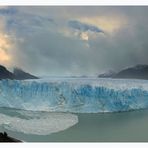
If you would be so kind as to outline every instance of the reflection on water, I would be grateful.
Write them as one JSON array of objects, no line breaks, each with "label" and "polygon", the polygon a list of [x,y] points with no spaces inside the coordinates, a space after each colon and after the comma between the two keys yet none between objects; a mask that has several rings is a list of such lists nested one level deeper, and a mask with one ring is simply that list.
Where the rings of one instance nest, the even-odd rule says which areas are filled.
[{"label": "reflection on water", "polygon": [[[8,131],[6,130],[10,135],[16,138],[21,139],[25,141],[37,142],[43,142],[47,141],[58,142],[62,141],[67,142],[110,142],[108,141],[118,142],[122,141],[129,142],[135,142],[133,141],[140,142],[144,141],[148,142],[148,110],[139,110],[135,111],[118,113],[114,113],[94,114],[78,114],[79,121],[78,124],[77,124],[70,128],[66,130],[60,132],[45,136],[29,135],[16,132]],[[5,130],[1,126],[1,131]],[[1,109],[0,112],[2,112]]]}]

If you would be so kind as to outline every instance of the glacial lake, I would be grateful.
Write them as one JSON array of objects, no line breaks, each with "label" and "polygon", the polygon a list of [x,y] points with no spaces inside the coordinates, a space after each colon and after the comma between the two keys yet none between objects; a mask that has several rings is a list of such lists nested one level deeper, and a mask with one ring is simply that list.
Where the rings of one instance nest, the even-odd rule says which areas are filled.
[{"label": "glacial lake", "polygon": [[[17,138],[26,142],[148,142],[148,109],[144,109],[146,110],[139,110],[127,112],[113,113],[95,113],[91,114],[87,113],[81,114],[74,114],[78,116],[78,123],[71,127],[65,130],[55,133],[53,133],[49,135],[40,135],[26,134],[5,129],[3,126],[0,126],[0,131],[5,131],[11,136],[15,138]],[[10,116],[10,112],[14,115],[15,111],[5,109],[1,108],[0,113],[7,114],[7,110],[8,111]]]}]

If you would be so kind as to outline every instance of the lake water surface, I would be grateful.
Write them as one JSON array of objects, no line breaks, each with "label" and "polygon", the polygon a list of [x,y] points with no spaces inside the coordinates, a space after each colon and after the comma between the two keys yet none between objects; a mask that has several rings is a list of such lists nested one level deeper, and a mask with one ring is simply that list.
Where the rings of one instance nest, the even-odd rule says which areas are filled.
[{"label": "lake water surface", "polygon": [[[86,114],[88,113],[82,114],[76,114],[74,115],[78,115],[78,123],[71,127],[63,131],[62,131],[48,135],[38,135],[26,134],[5,129],[2,125],[0,128],[1,131],[7,131],[10,136],[20,139],[27,142],[148,142],[148,110],[138,110],[136,111],[127,112],[115,113],[102,113]],[[15,111],[9,110],[2,108],[1,107],[0,112],[4,114],[8,114],[14,117]]]}]

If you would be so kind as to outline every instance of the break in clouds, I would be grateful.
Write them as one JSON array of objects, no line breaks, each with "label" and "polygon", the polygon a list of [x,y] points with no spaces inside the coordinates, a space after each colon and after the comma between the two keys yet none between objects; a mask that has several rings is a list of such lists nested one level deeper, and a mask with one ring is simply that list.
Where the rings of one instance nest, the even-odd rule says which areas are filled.
[{"label": "break in clouds", "polygon": [[0,7],[0,63],[6,66],[10,69],[15,66],[20,67],[25,70],[37,75],[63,76],[72,75],[95,75],[109,70],[113,70],[117,71],[126,67],[138,64],[148,64],[148,21],[147,17],[148,11],[148,7],[136,7],[132,6],[120,7],[119,6],[113,7],[109,6],[103,7],[104,6],[82,7],[62,7],[64,6],[56,7],[52,6],[48,7],[40,7],[34,6],[22,7],[18,6],[16,7]]}]

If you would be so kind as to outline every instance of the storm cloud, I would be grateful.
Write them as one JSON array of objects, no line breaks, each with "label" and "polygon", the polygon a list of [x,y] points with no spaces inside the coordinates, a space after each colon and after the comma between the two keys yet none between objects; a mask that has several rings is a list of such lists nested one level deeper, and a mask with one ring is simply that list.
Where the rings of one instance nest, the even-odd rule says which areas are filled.
[{"label": "storm cloud", "polygon": [[95,26],[84,23],[78,22],[80,21],[72,20],[68,22],[69,27],[71,27],[78,30],[86,32],[84,31],[90,31],[99,33],[100,32],[104,33],[103,32],[103,31],[97,27]]},{"label": "storm cloud", "polygon": [[[114,7],[110,6],[106,7],[101,6],[79,7],[74,6],[72,7],[62,7],[64,6],[56,7],[52,6],[48,7],[43,6],[41,7],[34,6],[22,7],[18,6],[16,7],[12,7],[0,8],[0,40],[4,45],[0,47],[0,55],[2,60],[0,62],[10,68],[16,66],[34,74],[39,75],[61,76],[70,75],[97,75],[100,73],[110,70],[118,71],[123,68],[138,64],[148,64],[148,21],[147,17],[148,7],[138,7],[130,6],[120,7],[118,6]],[[6,61],[7,56],[11,57]]]}]

